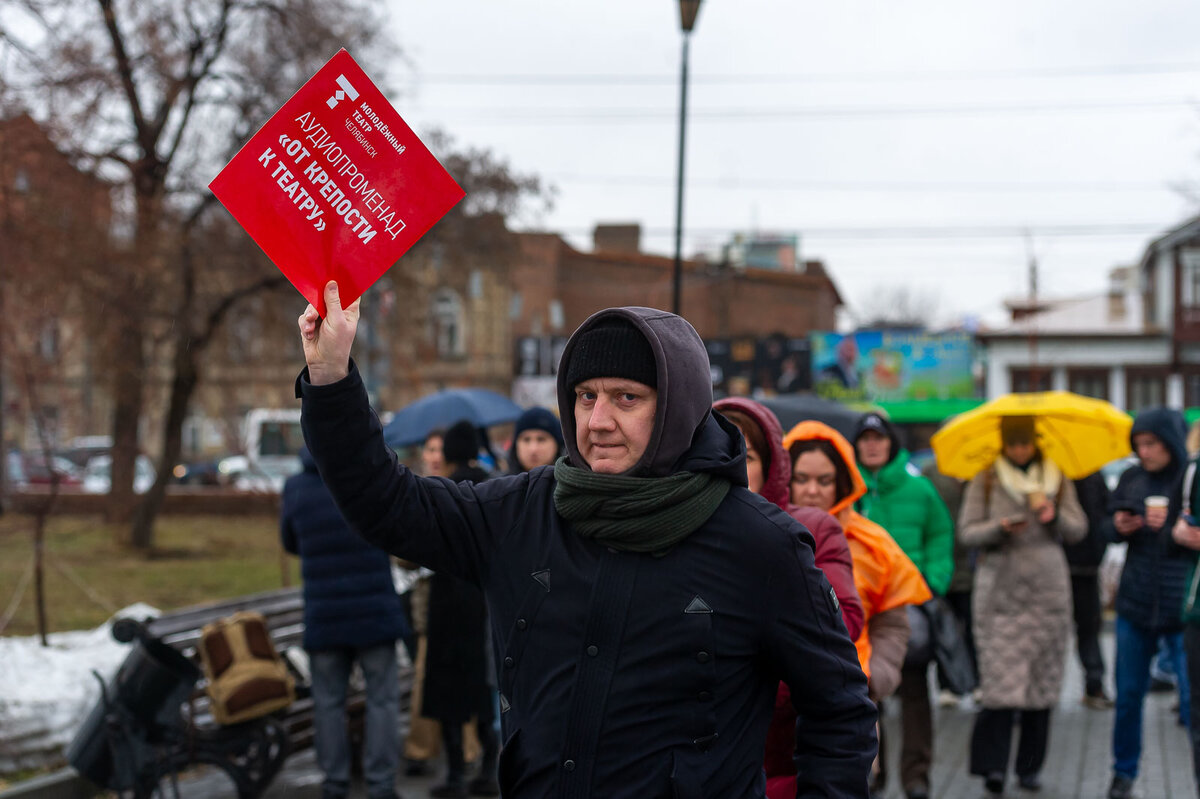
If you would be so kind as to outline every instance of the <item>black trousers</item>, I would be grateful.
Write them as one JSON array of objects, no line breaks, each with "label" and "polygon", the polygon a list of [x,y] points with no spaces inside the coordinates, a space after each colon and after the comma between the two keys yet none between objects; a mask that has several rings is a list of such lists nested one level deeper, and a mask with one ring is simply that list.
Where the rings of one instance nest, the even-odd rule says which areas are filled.
[{"label": "black trousers", "polygon": [[[494,713],[486,710],[476,717],[476,733],[481,745],[481,759],[479,777],[496,777],[500,748],[499,737],[494,728]],[[464,783],[465,775],[463,728],[462,724],[441,724],[441,731],[447,766],[447,784],[460,785]]]},{"label": "black trousers", "polygon": [[996,773],[1007,774],[1014,723],[1019,713],[1020,737],[1014,771],[1020,777],[1032,776],[1039,773],[1043,765],[1049,742],[1050,709],[1038,710],[993,709],[985,708],[979,712],[973,729],[970,752],[970,774],[984,776]]},{"label": "black trousers", "polygon": [[1085,694],[1096,696],[1102,694],[1105,668],[1099,641],[1099,636],[1101,625],[1101,610],[1098,574],[1071,574],[1074,619],[1078,656],[1085,675]]}]

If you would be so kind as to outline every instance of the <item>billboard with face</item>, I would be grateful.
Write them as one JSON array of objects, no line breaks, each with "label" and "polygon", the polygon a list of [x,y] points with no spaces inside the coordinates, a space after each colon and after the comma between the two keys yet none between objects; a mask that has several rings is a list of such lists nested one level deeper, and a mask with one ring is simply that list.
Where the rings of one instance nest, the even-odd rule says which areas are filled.
[{"label": "billboard with face", "polygon": [[846,400],[887,401],[933,399],[967,399],[975,396],[973,372],[973,337],[967,333],[930,334],[925,332],[881,330],[842,334],[827,332],[811,334],[812,385],[817,394],[828,398]]}]

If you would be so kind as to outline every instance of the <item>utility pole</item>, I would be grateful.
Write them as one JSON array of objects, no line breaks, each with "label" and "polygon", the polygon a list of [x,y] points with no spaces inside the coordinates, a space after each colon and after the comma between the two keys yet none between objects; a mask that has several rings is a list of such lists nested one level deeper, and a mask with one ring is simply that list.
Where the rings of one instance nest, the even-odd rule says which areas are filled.
[{"label": "utility pole", "polygon": [[1028,319],[1029,329],[1028,343],[1030,363],[1030,390],[1036,390],[1040,381],[1040,371],[1038,367],[1037,345],[1038,287],[1038,265],[1036,256],[1034,252],[1032,238],[1030,231],[1026,230],[1026,242],[1028,261],[1029,313]]}]

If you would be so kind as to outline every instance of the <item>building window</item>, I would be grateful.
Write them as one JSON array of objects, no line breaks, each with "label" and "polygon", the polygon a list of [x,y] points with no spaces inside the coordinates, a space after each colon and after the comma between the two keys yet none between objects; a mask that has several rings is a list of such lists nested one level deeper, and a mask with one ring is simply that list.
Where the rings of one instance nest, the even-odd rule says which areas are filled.
[{"label": "building window", "polygon": [[1010,373],[1010,381],[1011,391],[1016,393],[1039,392],[1052,390],[1052,370],[1049,366],[1044,368],[1011,368]]},{"label": "building window", "polygon": [[1200,407],[1200,367],[1184,367],[1182,375],[1185,407]]},{"label": "building window", "polygon": [[1192,249],[1181,250],[1180,299],[1183,307],[1200,307],[1200,249]]},{"label": "building window", "polygon": [[60,329],[57,320],[47,319],[42,325],[38,339],[37,350],[44,361],[53,361],[59,357],[61,344]]},{"label": "building window", "polygon": [[23,194],[29,193],[31,186],[30,176],[28,170],[23,167],[18,167],[16,171],[13,183],[13,187],[16,192]]},{"label": "building window", "polygon": [[438,357],[461,357],[464,353],[464,317],[462,303],[457,293],[448,289],[443,289],[434,295],[432,307],[433,336]]},{"label": "building window", "polygon": [[1068,369],[1068,388],[1071,392],[1085,396],[1105,400],[1109,400],[1109,381],[1110,373],[1108,369],[1086,368],[1073,369]]},{"label": "building window", "polygon": [[1126,409],[1135,412],[1146,408],[1165,405],[1166,391],[1166,375],[1165,370],[1126,368]]}]

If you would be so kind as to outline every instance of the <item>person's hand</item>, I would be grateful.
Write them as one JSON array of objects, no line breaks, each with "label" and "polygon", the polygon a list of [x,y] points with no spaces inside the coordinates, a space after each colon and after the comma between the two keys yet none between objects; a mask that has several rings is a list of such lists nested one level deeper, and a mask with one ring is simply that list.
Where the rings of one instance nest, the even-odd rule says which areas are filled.
[{"label": "person's hand", "polygon": [[1145,513],[1145,525],[1151,529],[1158,530],[1164,526],[1167,519],[1168,509],[1164,507],[1147,507]]},{"label": "person's hand", "polygon": [[306,363],[309,369],[309,380],[314,385],[325,385],[343,379],[348,373],[350,352],[354,339],[360,314],[360,298],[343,310],[336,281],[329,281],[325,287],[324,294],[327,311],[326,318],[322,320],[313,305],[309,304],[298,320]]},{"label": "person's hand", "polygon": [[1136,532],[1144,526],[1146,522],[1141,515],[1135,514],[1125,510],[1118,510],[1113,517],[1114,526],[1119,534],[1127,536]]},{"label": "person's hand", "polygon": [[1018,533],[1024,530],[1028,523],[1027,519],[1020,517],[1006,517],[1001,519],[1001,527],[1004,532],[1009,534]]},{"label": "person's hand", "polygon": [[1200,550],[1200,527],[1189,525],[1182,515],[1177,521],[1172,530],[1172,537],[1179,544],[1190,549],[1195,549]]},{"label": "person's hand", "polygon": [[1050,524],[1056,518],[1056,507],[1052,501],[1048,500],[1037,510],[1037,518],[1040,523],[1044,525]]}]

